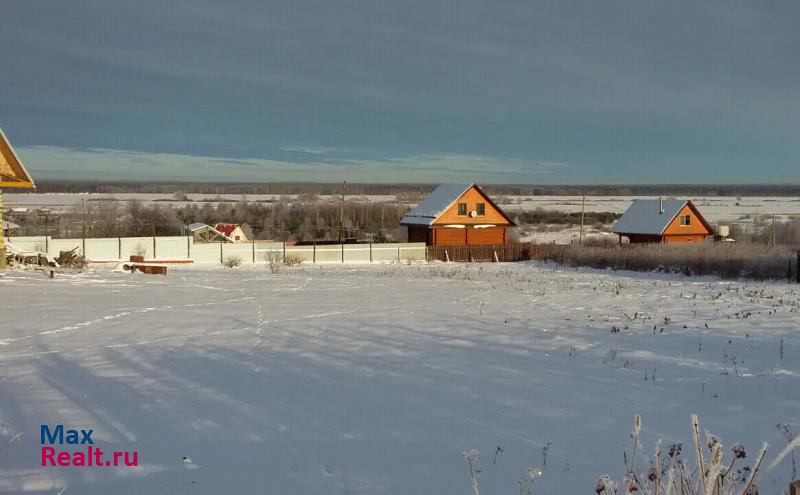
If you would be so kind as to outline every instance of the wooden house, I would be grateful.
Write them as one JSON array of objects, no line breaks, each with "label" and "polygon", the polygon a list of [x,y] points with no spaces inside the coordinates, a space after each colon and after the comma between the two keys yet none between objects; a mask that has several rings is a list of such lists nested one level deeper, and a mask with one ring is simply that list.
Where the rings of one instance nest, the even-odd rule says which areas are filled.
[{"label": "wooden house", "polygon": [[713,234],[713,229],[691,201],[671,199],[667,200],[660,199],[656,200],[635,200],[626,212],[618,220],[612,228],[612,232],[618,234],[622,243],[622,237],[627,237],[631,243],[684,243],[702,241]]},{"label": "wooden house", "polygon": [[408,242],[425,242],[429,245],[494,245],[505,244],[509,241],[508,230],[516,225],[492,200],[477,184],[441,184],[417,206],[410,211],[401,221],[401,225],[408,226]]}]

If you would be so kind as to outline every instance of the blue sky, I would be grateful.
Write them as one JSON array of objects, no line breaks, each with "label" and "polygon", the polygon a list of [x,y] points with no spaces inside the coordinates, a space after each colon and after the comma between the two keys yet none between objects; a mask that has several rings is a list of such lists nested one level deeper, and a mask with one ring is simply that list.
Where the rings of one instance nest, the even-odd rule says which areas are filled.
[{"label": "blue sky", "polygon": [[279,2],[264,0],[76,1],[4,0],[0,22],[0,123],[35,178],[202,180],[401,182],[477,181],[488,183],[597,183],[800,182],[800,3],[793,1],[652,1],[410,0],[298,0]]}]

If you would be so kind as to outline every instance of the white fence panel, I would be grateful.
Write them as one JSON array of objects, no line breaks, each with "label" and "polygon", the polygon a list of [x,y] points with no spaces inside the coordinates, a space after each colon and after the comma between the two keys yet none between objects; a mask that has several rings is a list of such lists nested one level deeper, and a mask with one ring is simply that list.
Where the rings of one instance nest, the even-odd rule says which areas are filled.
[{"label": "white fence panel", "polygon": [[93,261],[98,261],[115,260],[119,259],[119,254],[120,238],[91,238],[85,240],[86,253],[85,254],[86,258]]},{"label": "white fence panel", "polygon": [[155,258],[163,260],[164,259],[186,259],[189,257],[191,249],[190,245],[191,241],[191,237],[171,237],[156,237],[156,249]]},{"label": "white fence panel", "polygon": [[44,236],[32,236],[16,237],[12,236],[11,238],[5,238],[5,242],[11,244],[17,248],[26,251],[35,251],[44,252],[48,246],[49,240]]},{"label": "white fence panel", "polygon": [[414,261],[424,261],[426,258],[426,247],[424,243],[400,243],[396,244],[377,244],[373,245],[373,262],[379,262]]},{"label": "white fence panel", "polygon": [[265,263],[267,252],[276,252],[282,261],[285,249],[285,257],[298,259],[305,263],[352,263],[422,261],[426,260],[426,245],[422,243],[320,245],[284,246],[282,242],[230,243],[194,243],[191,237],[178,236],[170,237],[147,237],[68,239],[54,239],[41,236],[29,236],[6,239],[20,249],[29,251],[44,250],[47,245],[50,256],[57,256],[60,252],[77,248],[81,255],[85,246],[87,259],[95,261],[127,259],[132,255],[144,255],[146,259],[191,259],[197,263],[222,263],[226,258],[237,257],[244,263]]},{"label": "white fence panel", "polygon": [[123,237],[121,240],[121,258],[126,261],[132,255],[143,255],[147,258],[152,258],[153,254],[153,237]]},{"label": "white fence panel", "polygon": [[223,259],[221,255],[221,243],[196,243],[192,245],[191,252],[191,259],[196,263],[221,263]]},{"label": "white fence panel", "polygon": [[343,245],[343,262],[348,263],[369,263],[371,260],[371,244],[352,244],[350,245]]},{"label": "white fence panel", "polygon": [[223,260],[231,258],[237,258],[244,263],[251,263],[253,258],[253,245],[250,243],[227,243],[222,245],[223,247]]},{"label": "white fence panel", "polygon": [[[267,253],[272,252],[277,252],[282,261],[284,246],[282,242],[257,242],[255,245],[255,263],[267,263]],[[291,247],[287,247],[287,255],[290,248]]]},{"label": "white fence panel", "polygon": [[321,263],[342,262],[342,252],[341,245],[318,245],[316,248],[316,262]]},{"label": "white fence panel", "polygon": [[315,254],[315,247],[312,245],[304,245],[300,246],[286,246],[286,256],[287,260],[294,259],[299,259],[303,263],[313,263],[316,257]]}]

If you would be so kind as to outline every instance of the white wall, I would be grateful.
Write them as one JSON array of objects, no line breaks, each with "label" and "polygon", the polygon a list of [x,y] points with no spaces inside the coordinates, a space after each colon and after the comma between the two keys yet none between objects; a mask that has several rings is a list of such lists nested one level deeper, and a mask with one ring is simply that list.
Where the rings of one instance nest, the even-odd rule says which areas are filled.
[{"label": "white wall", "polygon": [[305,263],[367,263],[371,262],[416,261],[426,260],[426,248],[424,243],[366,244],[287,246],[280,242],[268,243],[194,243],[192,237],[153,237],[58,239],[40,236],[6,238],[15,247],[27,251],[47,251],[50,256],[57,257],[60,252],[75,248],[92,261],[128,260],[130,256],[144,252],[145,259],[170,260],[181,260],[190,259],[197,263],[221,263],[232,257],[238,257],[242,263],[266,263],[267,252],[275,252],[283,259],[284,249],[286,258],[298,258]]}]

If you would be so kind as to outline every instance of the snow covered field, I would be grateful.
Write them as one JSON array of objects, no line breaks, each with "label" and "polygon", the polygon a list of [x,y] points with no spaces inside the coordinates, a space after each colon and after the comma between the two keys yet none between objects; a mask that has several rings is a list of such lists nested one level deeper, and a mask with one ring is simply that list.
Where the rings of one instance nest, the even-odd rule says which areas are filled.
[{"label": "snow covered field", "polygon": [[[742,441],[751,460],[763,440],[772,444],[772,456],[786,444],[776,423],[800,424],[800,293],[799,286],[565,270],[547,264],[519,264],[380,266],[310,266],[271,276],[263,267],[238,270],[176,267],[165,277],[115,273],[105,269],[47,279],[35,273],[3,272],[0,287],[0,493],[133,494],[465,494],[471,491],[462,450],[479,448],[480,487],[483,494],[518,493],[517,482],[531,465],[543,470],[536,494],[590,494],[598,475],[624,476],[622,450],[630,450],[629,434],[634,414],[642,414],[644,453],[650,455],[657,439],[684,442],[684,454],[690,452],[689,413],[698,413],[703,427],[721,436],[727,447]],[[93,442],[102,449],[139,452],[139,468],[40,467],[40,424],[94,429]],[[761,493],[783,493],[792,467],[784,462],[761,483]]]},{"label": "snow covered field", "polygon": [[[800,197],[736,197],[714,196],[710,197],[689,197],[712,223],[726,222],[733,223],[746,216],[775,215],[777,219],[783,220],[800,216]],[[88,201],[103,199],[114,199],[124,202],[139,200],[147,204],[170,206],[184,206],[190,202],[174,201],[174,195],[168,194],[126,193],[102,194],[53,193],[31,194],[5,193],[5,207],[34,209],[47,208],[57,212],[67,211],[77,206],[83,198]],[[581,196],[523,196],[503,195],[496,198],[502,208],[509,211],[543,209],[549,211],[581,212]],[[586,198],[586,212],[624,212],[634,199],[657,199],[657,196],[592,196]],[[254,194],[250,195],[232,194],[188,194],[187,198],[195,203],[214,202],[217,197],[226,201],[275,201],[283,198],[296,200],[297,195]],[[347,200],[381,202],[396,202],[395,195],[370,195],[366,196],[348,195]],[[339,201],[340,196],[319,195],[319,201]],[[409,207],[416,205],[408,202]]]}]

